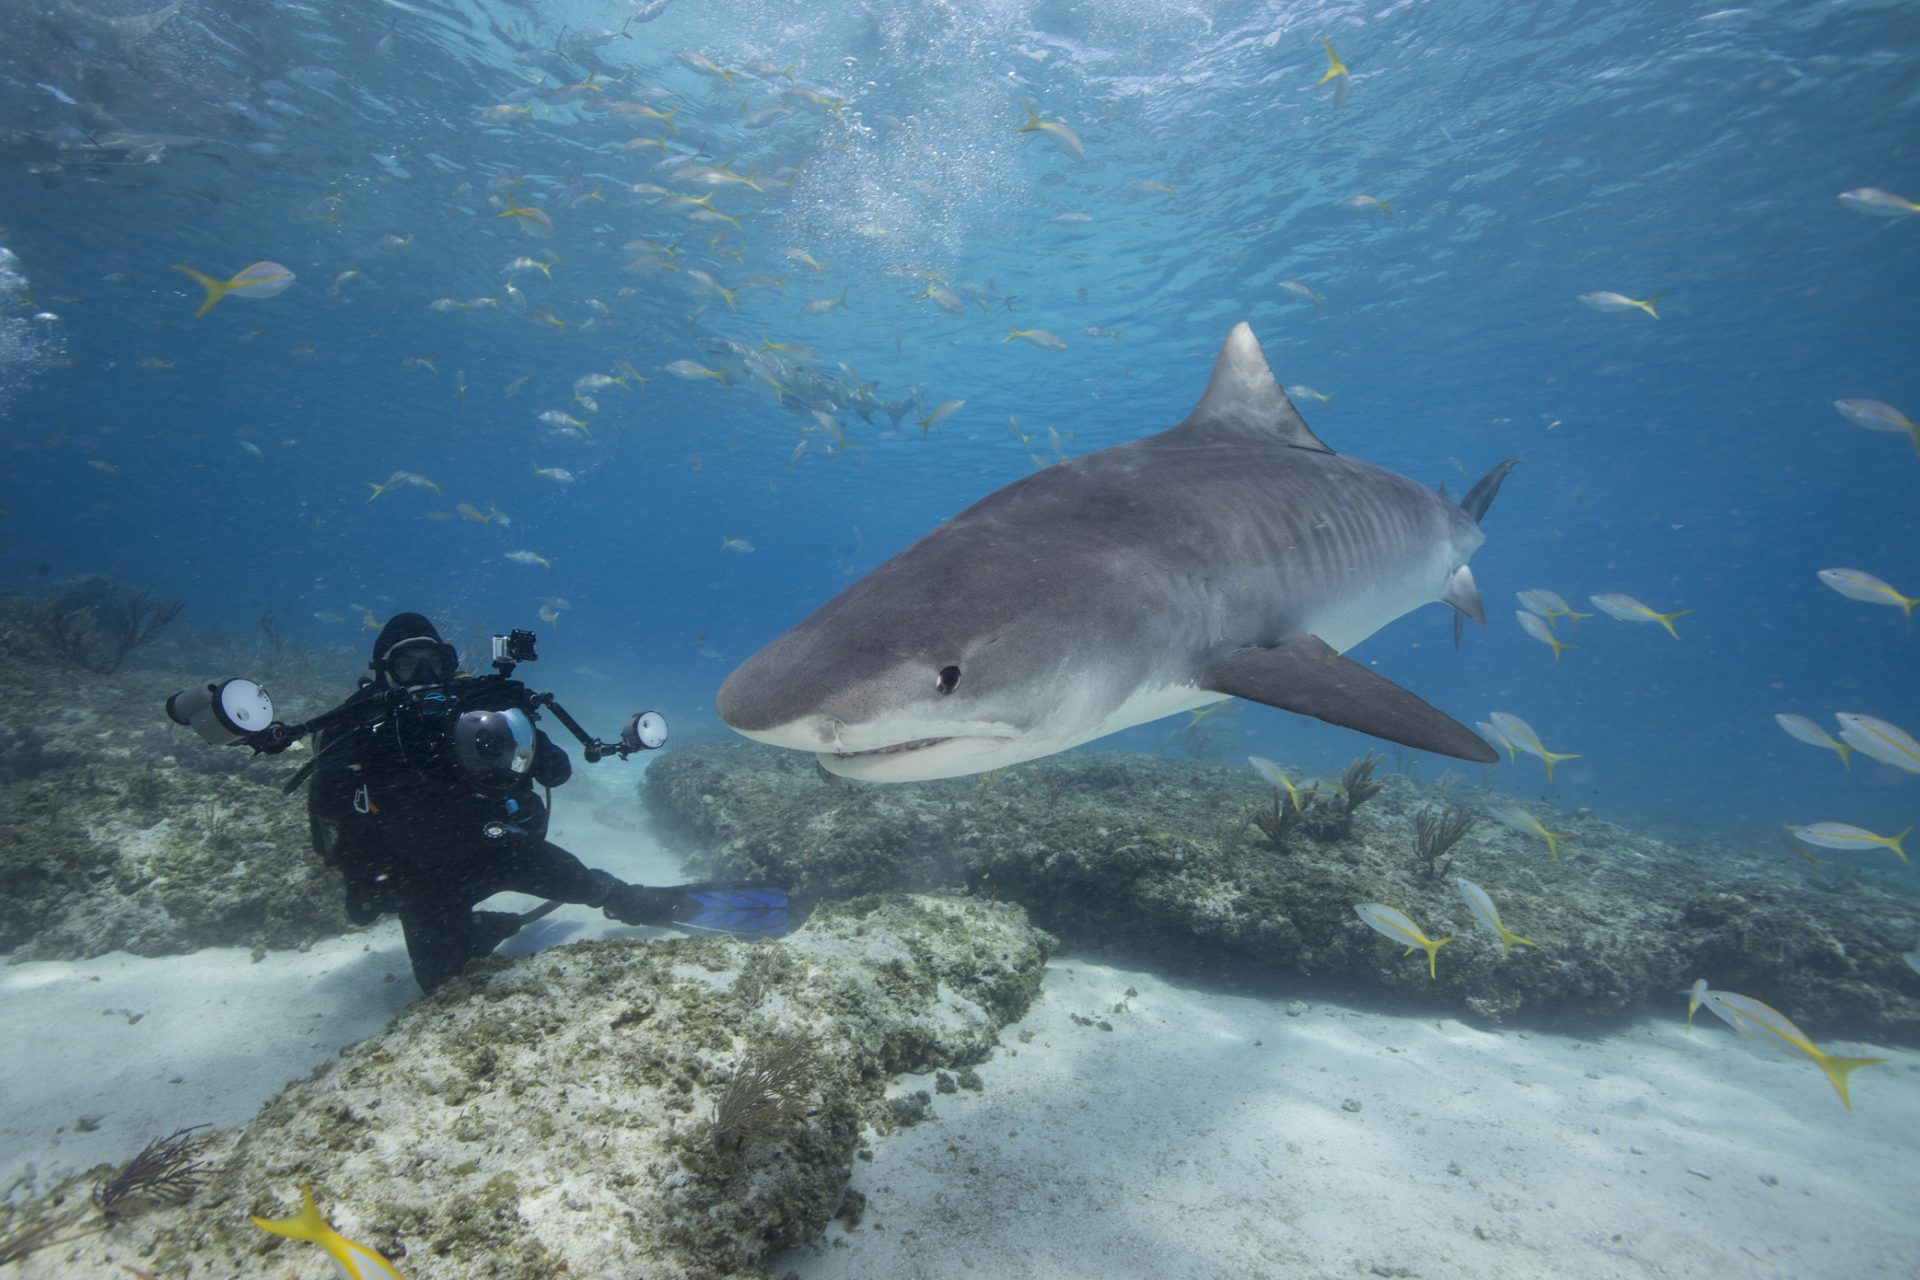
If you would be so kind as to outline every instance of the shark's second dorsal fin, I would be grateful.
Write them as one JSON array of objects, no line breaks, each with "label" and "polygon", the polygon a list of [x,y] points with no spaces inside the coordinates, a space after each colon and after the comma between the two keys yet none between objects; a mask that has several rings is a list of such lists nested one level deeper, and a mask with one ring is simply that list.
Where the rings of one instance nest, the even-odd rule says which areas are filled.
[{"label": "shark's second dorsal fin", "polygon": [[1327,453],[1335,452],[1311,432],[1275,378],[1249,325],[1243,321],[1235,325],[1222,347],[1204,396],[1180,428],[1209,434],[1242,433],[1275,436],[1294,447]]}]

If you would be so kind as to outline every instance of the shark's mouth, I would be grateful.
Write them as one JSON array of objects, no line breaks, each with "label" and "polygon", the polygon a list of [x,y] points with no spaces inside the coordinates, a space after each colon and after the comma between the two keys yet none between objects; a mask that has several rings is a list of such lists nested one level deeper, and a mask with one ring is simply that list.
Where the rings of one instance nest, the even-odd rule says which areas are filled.
[{"label": "shark's mouth", "polygon": [[818,751],[814,759],[829,773],[858,780],[894,782],[923,781],[977,774],[1031,757],[1031,752],[1023,749],[1019,735],[998,733],[976,734],[962,733],[910,739],[867,749]]},{"label": "shark's mouth", "polygon": [[843,759],[903,753],[934,746],[954,740],[948,737],[934,737],[908,741],[878,748],[854,751],[836,751],[832,754],[837,758]]}]

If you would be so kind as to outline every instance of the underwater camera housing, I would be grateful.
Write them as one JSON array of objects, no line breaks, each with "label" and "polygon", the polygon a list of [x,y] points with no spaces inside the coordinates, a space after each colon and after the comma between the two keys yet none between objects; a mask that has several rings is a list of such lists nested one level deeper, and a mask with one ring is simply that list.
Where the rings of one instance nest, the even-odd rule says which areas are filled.
[{"label": "underwater camera housing", "polygon": [[[537,692],[510,678],[515,664],[537,660],[535,632],[518,629],[492,637],[492,675],[460,675],[437,685],[382,690],[364,681],[361,696],[308,721],[292,724],[274,720],[272,702],[262,686],[248,679],[211,680],[176,693],[165,704],[168,716],[214,745],[245,745],[259,754],[277,755],[311,735],[362,729],[381,722],[393,722],[397,738],[410,753],[423,758],[444,750],[460,761],[462,725],[469,732],[464,769],[509,781],[531,770],[532,721],[542,709],[551,713],[579,743],[588,763],[658,749],[668,740],[665,716],[649,709],[627,719],[616,742],[604,742],[589,734],[550,692]],[[316,755],[284,787],[289,794],[305,781],[318,761]]]},{"label": "underwater camera housing", "polygon": [[243,677],[220,681],[209,680],[176,693],[165,701],[165,712],[175,723],[192,728],[209,744],[220,746],[244,743],[253,734],[267,730],[273,722],[273,705],[265,687]]}]

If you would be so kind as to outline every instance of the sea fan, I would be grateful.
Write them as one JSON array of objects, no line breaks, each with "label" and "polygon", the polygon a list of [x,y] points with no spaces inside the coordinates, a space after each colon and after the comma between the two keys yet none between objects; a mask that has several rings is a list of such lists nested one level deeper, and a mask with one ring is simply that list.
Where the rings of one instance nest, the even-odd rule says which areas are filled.
[{"label": "sea fan", "polygon": [[95,1185],[92,1195],[93,1203],[106,1218],[116,1218],[146,1203],[182,1204],[205,1182],[209,1169],[197,1159],[212,1135],[194,1135],[207,1125],[198,1125],[177,1131],[168,1137],[153,1140],[106,1181]]}]

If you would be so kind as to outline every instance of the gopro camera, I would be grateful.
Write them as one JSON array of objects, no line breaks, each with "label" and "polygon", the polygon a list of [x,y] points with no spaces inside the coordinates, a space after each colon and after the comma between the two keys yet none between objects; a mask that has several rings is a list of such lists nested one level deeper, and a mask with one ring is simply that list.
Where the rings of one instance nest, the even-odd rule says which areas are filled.
[{"label": "gopro camera", "polygon": [[538,660],[538,656],[535,650],[536,636],[531,630],[516,629],[505,635],[492,635],[492,664],[497,667]]}]

